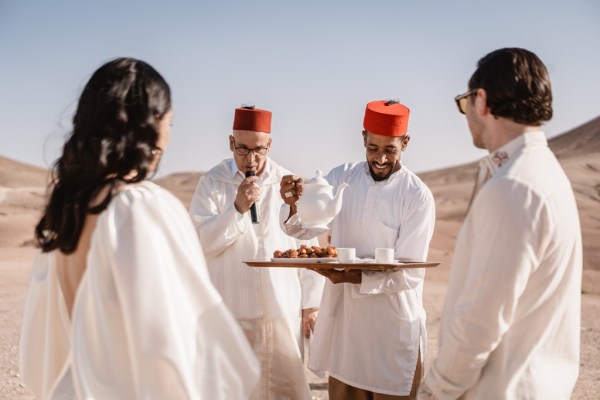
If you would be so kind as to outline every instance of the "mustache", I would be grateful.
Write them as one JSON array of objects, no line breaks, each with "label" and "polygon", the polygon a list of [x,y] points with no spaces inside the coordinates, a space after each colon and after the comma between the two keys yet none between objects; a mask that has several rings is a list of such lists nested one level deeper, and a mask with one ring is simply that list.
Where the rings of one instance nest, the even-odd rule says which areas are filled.
[{"label": "mustache", "polygon": [[370,162],[369,161],[369,166],[379,165],[380,166],[389,166],[393,167],[394,164],[390,162],[380,163],[374,160]]},{"label": "mustache", "polygon": [[[376,160],[371,160],[368,164],[370,174],[374,181],[383,181],[387,179],[395,172],[396,168],[394,168],[397,163],[387,162],[383,164],[379,164]],[[383,172],[379,170],[375,170],[374,164],[377,164],[381,166],[390,167],[389,171],[383,175],[382,174]]]}]

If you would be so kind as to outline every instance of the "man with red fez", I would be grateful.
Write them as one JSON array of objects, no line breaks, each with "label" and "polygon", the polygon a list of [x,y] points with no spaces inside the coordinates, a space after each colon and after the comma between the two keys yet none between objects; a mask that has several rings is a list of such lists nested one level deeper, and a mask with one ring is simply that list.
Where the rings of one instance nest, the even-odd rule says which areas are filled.
[{"label": "man with red fez", "polygon": [[[308,366],[311,370],[329,372],[329,399],[413,399],[422,376],[426,338],[424,309],[422,304],[424,268],[393,271],[348,271],[320,270],[329,280],[325,286]],[[356,255],[361,258],[374,258],[375,248],[394,248],[396,259],[411,261],[426,261],[435,221],[435,206],[431,192],[420,179],[401,162],[401,153],[407,149],[410,137],[407,133],[409,109],[396,101],[374,101],[367,105],[364,121],[363,142],[366,152],[366,161],[343,164],[333,169],[325,178],[335,189],[345,182],[349,185],[344,194],[341,211],[329,225],[332,246],[356,248]],[[307,239],[323,233],[323,229],[305,228],[296,211],[296,202],[302,194],[302,183],[291,176],[284,176],[280,188],[280,194],[286,205],[282,207],[280,218],[284,230],[294,237]]]},{"label": "man with red fez", "polygon": [[[283,203],[279,195],[279,184],[283,176],[291,174],[267,156],[271,147],[271,112],[250,107],[235,109],[233,132],[229,137],[229,146],[234,158],[225,159],[201,177],[190,206],[190,214],[200,239],[213,283],[242,327],[261,364],[261,379],[251,399],[311,399],[311,394],[305,375],[302,357],[303,337],[309,338],[312,333],[325,279],[314,272],[302,269],[266,268],[251,268],[242,263],[248,260],[270,260],[274,251],[300,247],[301,243],[316,245],[316,241],[302,242],[286,235],[279,227],[279,212]],[[252,212],[253,204],[256,212]]]}]

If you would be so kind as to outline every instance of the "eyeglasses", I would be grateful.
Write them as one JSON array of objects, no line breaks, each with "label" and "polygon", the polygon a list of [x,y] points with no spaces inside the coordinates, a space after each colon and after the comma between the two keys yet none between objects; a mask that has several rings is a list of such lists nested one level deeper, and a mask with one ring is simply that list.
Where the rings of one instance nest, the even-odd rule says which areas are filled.
[{"label": "eyeglasses", "polygon": [[269,148],[268,146],[264,146],[253,148],[251,149],[244,146],[242,146],[238,147],[235,142],[235,139],[232,139],[233,141],[235,152],[237,155],[244,156],[248,156],[251,152],[257,155],[258,155],[262,156],[267,154]]},{"label": "eyeglasses", "polygon": [[456,103],[458,109],[461,114],[465,114],[465,108],[469,97],[476,94],[477,93],[477,89],[473,89],[463,94],[456,96],[454,99]]}]

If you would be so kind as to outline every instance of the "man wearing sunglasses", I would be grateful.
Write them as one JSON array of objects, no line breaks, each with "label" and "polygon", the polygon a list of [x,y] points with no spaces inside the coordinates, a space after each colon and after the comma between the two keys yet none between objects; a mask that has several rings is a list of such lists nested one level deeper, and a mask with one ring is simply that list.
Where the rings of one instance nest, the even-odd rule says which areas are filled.
[{"label": "man wearing sunglasses", "polygon": [[471,205],[457,240],[446,301],[441,323],[439,351],[420,389],[419,399],[569,399],[578,376],[579,354],[582,247],[578,212],[570,183],[548,145],[540,126],[552,117],[552,94],[547,69],[533,52],[517,48],[505,48],[492,52],[481,59],[468,84],[468,92],[455,98],[460,113],[465,114],[475,146],[490,151],[481,161],[479,178]]},{"label": "man wearing sunglasses", "polygon": [[[229,147],[234,157],[224,160],[201,177],[190,206],[190,214],[200,239],[206,257],[211,280],[242,327],[261,364],[261,379],[251,399],[311,399],[310,390],[306,379],[301,355],[303,348],[303,337],[309,338],[313,330],[325,278],[305,269],[283,268],[249,268],[242,261],[255,260],[270,260],[275,250],[298,248],[301,242],[284,234],[279,227],[279,212],[283,203],[279,194],[279,183],[282,176],[291,174],[267,156],[271,147],[271,112],[250,107],[236,108],[232,133],[229,137]],[[304,244],[318,245],[316,240]]]}]

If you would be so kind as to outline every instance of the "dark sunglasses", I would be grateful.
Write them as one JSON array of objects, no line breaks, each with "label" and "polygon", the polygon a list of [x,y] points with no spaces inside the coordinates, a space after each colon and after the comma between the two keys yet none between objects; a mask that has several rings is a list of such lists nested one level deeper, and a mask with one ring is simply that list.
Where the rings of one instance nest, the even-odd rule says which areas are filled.
[{"label": "dark sunglasses", "polygon": [[456,96],[454,99],[456,103],[458,109],[461,114],[465,114],[465,108],[469,97],[476,94],[477,93],[477,89],[473,89],[463,94]]}]

